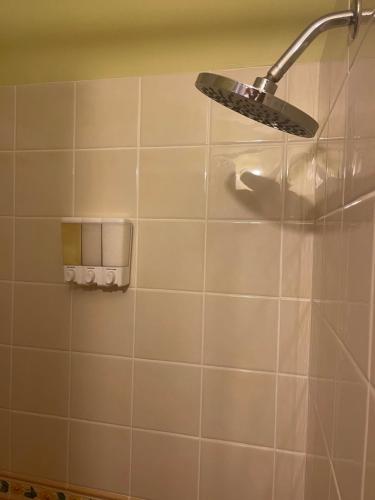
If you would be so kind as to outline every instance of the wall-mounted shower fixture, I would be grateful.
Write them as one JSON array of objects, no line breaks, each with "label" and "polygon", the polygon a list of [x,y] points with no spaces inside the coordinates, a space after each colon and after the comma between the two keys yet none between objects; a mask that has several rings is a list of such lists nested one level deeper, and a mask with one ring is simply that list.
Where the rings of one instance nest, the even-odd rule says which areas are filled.
[{"label": "wall-mounted shower fixture", "polygon": [[291,66],[318,35],[330,29],[346,26],[350,27],[350,35],[353,40],[357,34],[362,21],[370,18],[374,15],[374,11],[367,10],[363,11],[361,7],[361,0],[351,0],[351,10],[327,14],[310,24],[290,46],[270,69],[265,77],[257,77],[252,85],[244,84],[223,76],[210,73],[200,73],[197,79],[196,87],[207,96],[221,104],[247,117],[269,126],[294,135],[305,137],[314,137],[319,125],[315,120],[303,111],[274,95],[277,89],[277,84]]}]

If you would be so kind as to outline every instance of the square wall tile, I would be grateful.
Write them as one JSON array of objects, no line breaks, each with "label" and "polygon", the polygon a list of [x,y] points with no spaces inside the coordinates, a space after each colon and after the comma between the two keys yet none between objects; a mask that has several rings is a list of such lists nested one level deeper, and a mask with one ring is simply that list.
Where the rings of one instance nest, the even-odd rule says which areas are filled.
[{"label": "square wall tile", "polygon": [[16,153],[16,204],[15,208],[17,216],[68,216],[72,215],[73,179],[73,152],[67,152],[59,151],[57,152],[22,152]]},{"label": "square wall tile", "polygon": [[66,469],[68,434],[68,421],[51,417],[22,414],[12,412],[12,440],[11,444],[12,462],[11,466],[13,472],[20,475],[56,481],[66,481]]},{"label": "square wall tile", "polygon": [[367,449],[366,466],[366,472],[364,490],[365,488],[364,500],[370,500],[374,498],[375,492],[375,427],[375,399],[373,395],[371,395],[370,400],[369,413],[368,434],[367,441],[368,445]]},{"label": "square wall tile", "polygon": [[305,500],[328,499],[329,497],[331,477],[329,460],[326,456],[322,457],[313,455],[307,457],[306,466],[306,477],[305,496]]},{"label": "square wall tile", "polygon": [[308,371],[310,338],[311,312],[310,304],[307,302],[287,300],[282,300],[280,307],[280,329],[279,352],[279,369],[281,372],[301,375],[307,375]]},{"label": "square wall tile", "polygon": [[192,74],[164,75],[142,77],[141,134],[141,145],[146,146],[189,145],[206,143],[209,100],[195,88],[196,73]]},{"label": "square wall tile", "polygon": [[59,149],[72,148],[73,142],[74,98],[74,83],[70,82],[64,82],[62,83],[55,83],[28,85],[24,85],[18,86],[16,90],[17,94],[16,139],[17,149]]},{"label": "square wall tile", "polygon": [[140,217],[163,218],[203,218],[205,214],[206,184],[206,149],[202,147],[196,148],[145,149],[141,150],[140,161],[140,199],[139,204]]},{"label": "square wall tile", "polygon": [[293,297],[310,298],[312,291],[312,269],[313,247],[313,226],[308,224],[284,224],[283,243],[282,272],[282,295],[285,297]]},{"label": "square wall tile", "polygon": [[264,450],[217,442],[203,441],[202,446],[201,466],[200,495],[200,500],[227,500],[232,498],[258,500],[272,500],[273,464],[273,452],[269,450]]},{"label": "square wall tile", "polygon": [[139,78],[120,78],[101,80],[77,82],[77,99],[76,148],[88,148],[137,146],[138,110]]},{"label": "square wall tile", "polygon": [[132,352],[134,313],[134,300],[135,292],[129,289],[124,293],[104,293],[100,290],[91,290],[77,289],[73,291],[72,350],[89,353],[108,354],[130,356]]},{"label": "square wall tile", "polygon": [[136,357],[142,358],[199,363],[201,356],[202,305],[202,295],[196,294],[165,292],[137,291],[136,325],[135,342],[135,353]]},{"label": "square wall tile", "polygon": [[15,87],[9,86],[1,86],[0,91],[0,150],[12,150],[14,143],[14,127],[15,113]]},{"label": "square wall tile", "polygon": [[204,231],[204,222],[180,222],[140,221],[139,229],[138,287],[146,288],[159,288],[183,290],[202,290],[203,282]]},{"label": "square wall tile", "polygon": [[132,494],[138,498],[146,498],[150,500],[190,500],[196,498],[198,484],[198,440],[168,435],[138,431],[134,431],[133,436]]},{"label": "square wall tile", "polygon": [[201,370],[197,367],[192,367],[184,365],[167,364],[148,362],[136,361],[134,379],[134,407],[133,422],[135,427],[165,431],[184,434],[198,435],[199,426],[200,404]]},{"label": "square wall tile", "polygon": [[12,377],[12,409],[62,416],[66,416],[68,412],[69,372],[69,353],[49,351],[42,351],[34,349],[22,349],[18,348],[13,350]]},{"label": "square wall tile", "polygon": [[278,401],[277,424],[277,447],[285,450],[304,452],[306,443],[307,405],[308,407],[308,382],[307,378],[284,376],[279,376],[278,383]]},{"label": "square wall tile", "polygon": [[9,218],[0,219],[0,239],[1,243],[0,248],[0,279],[5,280],[11,280],[12,278],[13,247],[13,220]]},{"label": "square wall tile", "polygon": [[14,172],[13,167],[13,153],[0,152],[0,215],[13,215],[13,188],[14,184],[13,177]]},{"label": "square wall tile", "polygon": [[289,142],[287,148],[287,168],[285,188],[285,218],[292,220],[305,220],[314,218],[315,200],[315,188],[316,162],[314,162],[314,155],[316,150],[316,146],[314,142],[305,142],[291,143]]},{"label": "square wall tile", "polygon": [[0,346],[0,407],[5,408],[9,408],[9,402],[11,374],[11,352],[10,347]]},{"label": "square wall tile", "polygon": [[374,214],[374,200],[370,199],[350,206],[345,209],[343,215],[343,235],[346,260],[344,270],[344,311],[343,340],[364,374],[367,376],[368,364],[368,352],[370,339],[369,334],[371,307],[371,279],[373,252]]},{"label": "square wall tile", "polygon": [[[211,147],[209,190],[209,205],[208,214],[209,218],[220,219],[280,219],[281,214],[282,183],[284,159],[284,145],[270,145],[222,146]],[[241,175],[242,189],[237,189],[236,175]]]},{"label": "square wall tile", "polygon": [[332,453],[332,458],[340,491],[344,492],[344,498],[360,498],[362,485],[362,464],[366,435],[367,394],[368,390],[367,383],[359,375],[356,366],[342,348],[337,368],[334,421],[334,435]]},{"label": "square wall tile", "polygon": [[21,284],[15,284],[14,345],[22,346],[37,347],[66,350],[69,346],[70,322],[70,302],[71,294],[69,288],[65,286]]},{"label": "square wall tile", "polygon": [[0,470],[5,471],[10,470],[10,412],[6,410],[0,409],[0,442],[3,444],[0,448]]},{"label": "square wall tile", "polygon": [[124,428],[83,422],[71,422],[71,429],[69,459],[69,480],[70,484],[82,486],[124,494],[128,493],[129,489],[130,459],[130,431]]},{"label": "square wall tile", "polygon": [[278,296],[279,278],[280,225],[271,223],[220,223],[208,223],[206,278],[208,291],[246,294],[265,295]]},{"label": "square wall tile", "polygon": [[62,245],[61,238],[61,221],[49,219],[44,220],[16,219],[15,250],[15,270],[16,280],[23,281],[32,281],[62,283],[63,279]]},{"label": "square wall tile", "polygon": [[9,283],[0,283],[0,344],[9,344],[11,339],[12,317],[12,285]]},{"label": "square wall tile", "polygon": [[136,166],[137,160],[136,149],[132,150],[82,151],[77,151],[76,156],[75,187],[75,211],[79,216],[118,217],[131,217],[136,215]]},{"label": "square wall tile", "polygon": [[276,365],[276,353],[278,318],[278,304],[277,300],[228,297],[224,296],[208,295],[206,299],[205,312],[205,333],[204,362],[211,365],[260,370],[274,371]]},{"label": "square wall tile", "polygon": [[270,374],[259,374],[217,369],[205,369],[204,373],[203,396],[203,410],[202,433],[204,437],[264,446],[273,446],[275,405],[275,376]]},{"label": "square wall tile", "polygon": [[[211,121],[211,141],[215,143],[248,142],[254,140],[258,141],[262,140],[277,141],[282,142],[285,138],[280,131],[264,125],[259,122],[249,119],[215,102],[212,102]],[[270,67],[253,67],[255,68],[222,71],[219,73],[233,80],[252,85],[256,77],[261,76],[267,72]],[[286,99],[286,89],[285,80],[281,80],[277,92],[277,96],[281,99]]]},{"label": "square wall tile", "polygon": [[71,374],[71,417],[81,419],[92,420],[121,425],[130,425],[131,401],[131,361],[127,359],[74,353],[72,357]]},{"label": "square wall tile", "polygon": [[[320,62],[297,62],[292,66],[288,72],[288,102],[305,112],[316,120],[318,119],[318,107],[319,85],[319,72]],[[287,139],[297,139],[289,135]]]},{"label": "square wall tile", "polygon": [[278,451],[276,454],[275,488],[275,500],[300,500],[304,498],[305,474],[306,457],[302,454],[285,453]]}]

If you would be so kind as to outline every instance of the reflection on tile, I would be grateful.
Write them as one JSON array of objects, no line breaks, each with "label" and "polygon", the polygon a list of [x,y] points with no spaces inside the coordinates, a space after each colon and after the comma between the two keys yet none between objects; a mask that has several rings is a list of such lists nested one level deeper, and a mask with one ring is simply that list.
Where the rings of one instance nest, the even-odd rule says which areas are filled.
[{"label": "reflection on tile", "polygon": [[60,151],[58,152],[20,152],[16,154],[16,208],[16,216],[68,216],[72,214],[73,179],[73,153]]},{"label": "reflection on tile", "polygon": [[206,180],[206,148],[196,148],[170,149],[149,149],[141,150],[140,163],[140,204],[139,209],[141,217],[164,218],[203,218],[205,214]]},{"label": "reflection on tile", "polygon": [[[218,219],[281,219],[282,174],[284,159],[284,146],[280,145],[265,145],[261,147],[256,145],[240,146],[216,146],[211,149],[209,189],[209,203],[208,214],[209,218]],[[237,190],[237,182],[242,183],[242,190]],[[241,175],[241,181],[236,181],[236,175]]]},{"label": "reflection on tile", "polygon": [[308,394],[308,386],[306,378],[283,376],[279,376],[278,385],[278,400],[277,423],[277,447],[285,450],[304,452],[306,443],[306,429]]},{"label": "reflection on tile", "polygon": [[201,144],[206,143],[206,131],[209,100],[195,88],[196,74],[188,74],[149,76],[142,78],[141,135],[141,145],[148,146],[184,145]]},{"label": "reflection on tile", "polygon": [[208,226],[207,243],[207,290],[215,292],[224,292],[274,296],[278,295],[279,275],[280,225],[271,223],[216,223],[210,222]]},{"label": "reflection on tile", "polygon": [[332,456],[339,487],[343,500],[348,500],[354,498],[360,498],[362,478],[362,466],[365,435],[366,409],[367,387],[358,374],[351,361],[343,351],[341,351],[337,370],[336,385],[334,429],[334,442]]},{"label": "reflection on tile", "polygon": [[106,80],[82,81],[77,83],[77,117],[76,144],[78,148],[135,146],[137,141],[138,97],[139,78],[115,78]]},{"label": "reflection on tile", "polygon": [[[17,474],[25,476],[32,476],[42,479],[48,479],[56,481],[66,481],[67,448],[68,432],[68,421],[51,417],[31,415],[13,412],[12,417],[12,441],[11,445],[12,461],[12,471]],[[39,457],[38,461],[35,457]]]},{"label": "reflection on tile", "polygon": [[205,333],[204,362],[211,365],[272,371],[276,368],[276,353],[278,305],[276,300],[256,299],[208,295],[206,299],[205,312]]},{"label": "reflection on tile", "polygon": [[12,153],[4,153],[0,152],[0,215],[12,215],[13,213],[13,157]]},{"label": "reflection on tile", "polygon": [[[216,143],[247,142],[252,141],[269,140],[282,142],[284,139],[283,135],[280,131],[264,125],[259,122],[249,119],[213,101],[211,116],[211,142]],[[245,84],[253,84],[256,77],[261,76],[266,73],[269,68],[261,67],[256,67],[252,68],[235,70],[229,70],[220,72],[222,75]],[[281,99],[285,99],[286,95],[286,89],[285,80],[281,80],[277,92],[277,96]]]},{"label": "reflection on tile", "polygon": [[368,432],[367,441],[368,445],[367,449],[366,466],[365,489],[364,500],[372,500],[375,496],[375,400],[373,395],[370,400],[369,413],[369,417]]},{"label": "reflection on tile", "polygon": [[134,379],[134,425],[139,428],[152,429],[184,434],[197,435],[199,427],[200,393],[201,372],[199,368],[189,366],[136,361]]},{"label": "reflection on tile", "polygon": [[310,339],[310,318],[311,312],[309,303],[300,301],[282,300],[280,307],[280,323],[279,368],[281,372],[293,374],[307,375],[308,371],[308,363]]},{"label": "reflection on tile", "polygon": [[268,374],[258,374],[216,369],[205,369],[203,392],[203,412],[202,433],[204,437],[267,446],[273,446],[274,424],[274,409],[275,376]]},{"label": "reflection on tile", "polygon": [[124,494],[128,493],[129,487],[130,461],[130,431],[124,428],[76,421],[71,423],[71,428],[69,456],[69,480],[73,484]]},{"label": "reflection on tile", "polygon": [[200,500],[227,500],[235,497],[239,499],[252,498],[259,500],[271,500],[272,491],[273,453],[269,450],[263,450],[215,442],[203,441],[202,445],[200,495]]},{"label": "reflection on tile", "polygon": [[306,142],[304,143],[289,143],[287,149],[287,168],[285,192],[285,219],[302,220],[314,218],[314,203],[315,199],[314,180],[316,169],[316,163],[314,159],[316,145],[312,142]]},{"label": "reflection on tile", "polygon": [[152,500],[191,500],[197,496],[198,476],[197,466],[198,460],[198,441],[194,439],[139,431],[134,431],[133,438],[132,494],[139,498],[146,498]]},{"label": "reflection on tile", "polygon": [[373,234],[373,223],[374,201],[370,200],[352,206],[344,210],[343,228],[344,232],[344,244],[346,259],[346,272],[344,284],[345,304],[343,339],[362,370],[366,375],[368,358],[371,287],[372,248]]},{"label": "reflection on tile", "polygon": [[276,457],[275,500],[301,500],[304,496],[305,474],[305,456],[301,454],[296,454],[277,452]]},{"label": "reflection on tile", "polygon": [[311,297],[312,279],[313,235],[313,226],[308,224],[285,224],[283,238],[283,256],[282,295],[286,297],[300,297],[307,298]]},{"label": "reflection on tile", "polygon": [[195,294],[165,292],[137,291],[136,326],[135,355],[140,358],[144,358],[175,361],[182,361],[196,363],[200,362],[201,350],[202,308],[202,296]]}]

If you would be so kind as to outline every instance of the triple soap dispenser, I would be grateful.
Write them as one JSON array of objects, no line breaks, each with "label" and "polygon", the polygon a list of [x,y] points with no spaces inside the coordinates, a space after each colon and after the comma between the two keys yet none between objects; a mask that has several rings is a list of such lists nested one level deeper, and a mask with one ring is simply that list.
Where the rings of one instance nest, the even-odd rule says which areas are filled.
[{"label": "triple soap dispenser", "polygon": [[123,288],[129,284],[132,240],[132,223],[125,219],[73,218],[62,218],[62,231],[64,274],[64,279],[66,283],[88,286],[95,286],[105,288]]}]

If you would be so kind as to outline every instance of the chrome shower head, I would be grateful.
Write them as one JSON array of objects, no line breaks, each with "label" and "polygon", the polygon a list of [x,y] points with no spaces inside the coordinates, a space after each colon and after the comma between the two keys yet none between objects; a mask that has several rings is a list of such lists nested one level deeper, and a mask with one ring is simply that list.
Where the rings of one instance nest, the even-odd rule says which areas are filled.
[{"label": "chrome shower head", "polygon": [[277,83],[302,53],[319,34],[329,29],[347,26],[351,28],[352,39],[356,36],[361,22],[372,19],[374,15],[374,10],[362,11],[361,0],[351,0],[351,10],[332,13],[318,19],[309,25],[270,69],[265,77],[257,77],[253,85],[244,84],[223,76],[209,73],[200,73],[195,86],[203,93],[215,101],[245,116],[269,126],[291,134],[307,138],[314,136],[319,126],[315,120],[303,111],[275,96]]},{"label": "chrome shower head", "polygon": [[257,86],[244,84],[223,76],[209,73],[200,73],[196,82],[196,86],[199,90],[210,98],[227,107],[247,117],[269,126],[291,134],[307,138],[314,136],[319,126],[316,121],[303,111]]}]

